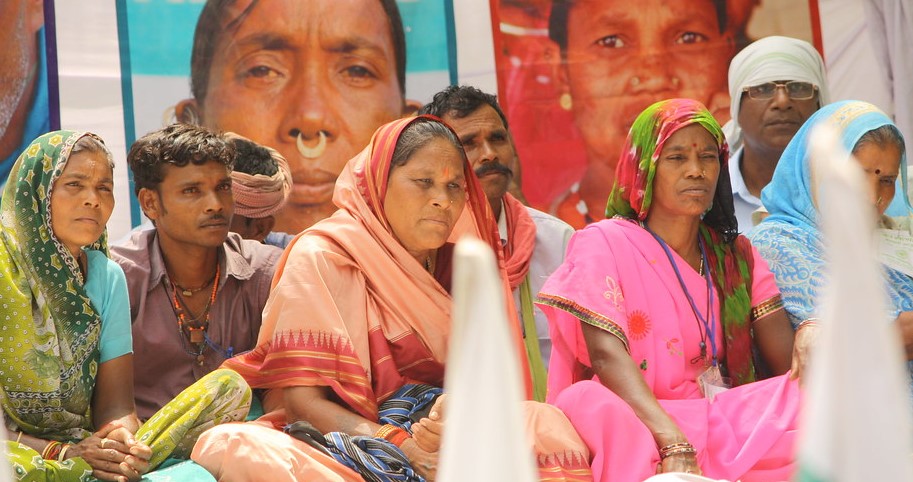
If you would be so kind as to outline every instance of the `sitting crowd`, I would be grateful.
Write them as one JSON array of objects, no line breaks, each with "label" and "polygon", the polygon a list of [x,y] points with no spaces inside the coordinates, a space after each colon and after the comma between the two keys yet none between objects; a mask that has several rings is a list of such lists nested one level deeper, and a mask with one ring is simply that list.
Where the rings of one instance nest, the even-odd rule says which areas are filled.
[{"label": "sitting crowd", "polygon": [[[335,212],[299,233],[276,232],[276,219],[291,191],[292,173],[283,155],[237,134],[179,122],[148,134],[133,143],[127,157],[139,206],[150,222],[110,246],[105,228],[114,206],[114,159],[101,138],[91,133],[62,130],[41,135],[17,158],[0,202],[0,291],[6,321],[0,327],[0,382],[7,433],[6,455],[17,480],[137,480],[158,469],[179,480],[434,481],[447,417],[444,384],[453,300],[451,293],[455,240],[467,235],[479,238],[494,251],[527,399],[520,407],[541,480],[641,481],[657,473],[682,472],[729,480],[786,480],[794,476],[802,379],[819,330],[815,306],[823,275],[815,177],[809,164],[808,134],[818,123],[836,126],[871,183],[873,214],[886,229],[908,221],[884,215],[893,199],[907,209],[906,163],[904,139],[889,117],[865,101],[828,102],[821,58],[806,42],[775,38],[754,43],[737,55],[730,70],[733,123],[723,128],[696,99],[666,99],[645,107],[628,131],[603,218],[577,231],[553,216],[528,207],[509,192],[517,160],[506,117],[494,96],[468,86],[446,87],[416,114],[380,125],[364,150],[347,162],[334,187]],[[892,317],[913,360],[913,277],[886,267],[885,290],[893,302]]]}]

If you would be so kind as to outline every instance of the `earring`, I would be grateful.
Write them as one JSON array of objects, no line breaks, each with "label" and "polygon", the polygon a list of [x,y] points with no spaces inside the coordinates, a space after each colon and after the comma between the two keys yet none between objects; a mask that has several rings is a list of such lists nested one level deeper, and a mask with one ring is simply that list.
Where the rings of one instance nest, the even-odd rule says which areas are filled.
[{"label": "earring", "polygon": [[569,112],[572,108],[572,98],[569,93],[565,92],[560,95],[559,100],[559,106],[564,110]]},{"label": "earring", "polygon": [[678,87],[680,83],[680,79],[678,77],[674,76],[672,77],[671,78],[671,82],[672,86],[677,88]]},{"label": "earring", "polygon": [[640,84],[641,80],[638,76],[633,76],[630,80],[630,84],[633,86],[637,86]]}]

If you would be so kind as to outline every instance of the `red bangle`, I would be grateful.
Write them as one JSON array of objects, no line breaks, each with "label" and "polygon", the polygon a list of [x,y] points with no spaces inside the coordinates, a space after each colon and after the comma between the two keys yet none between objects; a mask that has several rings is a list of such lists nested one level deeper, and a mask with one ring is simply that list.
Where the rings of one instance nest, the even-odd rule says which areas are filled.
[{"label": "red bangle", "polygon": [[386,439],[398,447],[401,447],[406,440],[412,436],[409,433],[402,429],[397,429],[388,437]]},{"label": "red bangle", "polygon": [[399,447],[400,447],[405,440],[411,437],[409,433],[403,429],[391,424],[385,424],[373,435],[377,438],[381,438]]},{"label": "red bangle", "polygon": [[42,458],[46,460],[56,460],[61,451],[63,447],[63,443],[56,441],[50,441],[42,452]]}]

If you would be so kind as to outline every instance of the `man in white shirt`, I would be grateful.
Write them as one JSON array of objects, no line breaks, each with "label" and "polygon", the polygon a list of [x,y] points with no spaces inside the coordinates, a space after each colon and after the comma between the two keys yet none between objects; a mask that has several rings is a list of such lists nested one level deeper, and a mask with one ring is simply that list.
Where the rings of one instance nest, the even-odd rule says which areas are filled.
[{"label": "man in white shirt", "polygon": [[804,122],[820,107],[830,102],[823,59],[810,43],[800,40],[772,35],[755,41],[733,58],[728,75],[731,100],[731,121],[724,127],[730,147],[729,169],[736,215],[740,231],[745,234],[753,228],[752,213],[762,206],[761,191],[770,181],[782,152]]},{"label": "man in white shirt", "polygon": [[569,225],[559,219],[521,204],[508,190],[514,173],[508,166],[515,164],[516,154],[507,121],[494,96],[471,86],[451,86],[433,96],[433,101],[422,108],[419,113],[436,115],[449,124],[457,134],[498,220],[498,226],[505,251],[507,269],[526,343],[537,399],[544,398],[545,382],[544,378],[551,349],[547,318],[533,303],[534,298],[550,274],[563,262],[568,242],[574,231]]}]

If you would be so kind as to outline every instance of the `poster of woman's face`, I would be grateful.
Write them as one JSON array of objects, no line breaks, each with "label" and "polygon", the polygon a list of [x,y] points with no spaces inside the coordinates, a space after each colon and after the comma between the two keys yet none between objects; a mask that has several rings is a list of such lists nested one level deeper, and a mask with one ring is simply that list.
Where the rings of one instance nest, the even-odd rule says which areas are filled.
[{"label": "poster of woman's face", "polygon": [[[200,124],[215,131],[232,131],[277,150],[289,161],[294,186],[285,207],[276,214],[275,231],[298,233],[336,211],[332,199],[336,179],[347,162],[367,145],[377,126],[413,112],[450,81],[447,24],[443,0],[212,0],[176,5],[129,0],[127,4],[138,134],[160,126],[164,106],[173,105],[173,120]],[[169,36],[160,27],[185,26]],[[185,60],[176,67],[169,59],[180,56]]]}]

